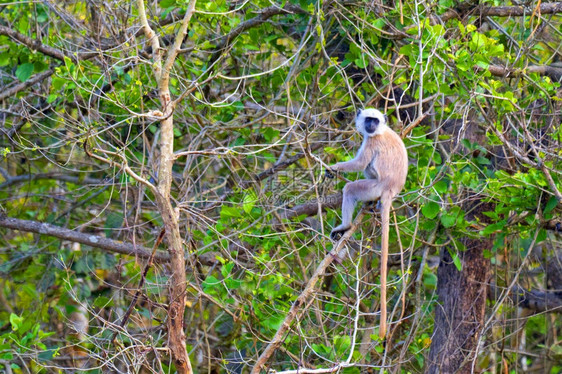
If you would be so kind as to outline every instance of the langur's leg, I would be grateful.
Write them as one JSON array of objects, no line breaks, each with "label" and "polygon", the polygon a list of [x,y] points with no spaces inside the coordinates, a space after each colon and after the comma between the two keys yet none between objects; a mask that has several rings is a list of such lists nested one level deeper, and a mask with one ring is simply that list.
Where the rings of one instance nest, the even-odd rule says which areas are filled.
[{"label": "langur's leg", "polygon": [[353,217],[354,208],[357,201],[365,202],[379,199],[384,190],[378,180],[369,179],[347,183],[343,190],[342,215],[342,224],[333,229],[330,235],[333,240],[338,240],[344,232],[350,228]]}]

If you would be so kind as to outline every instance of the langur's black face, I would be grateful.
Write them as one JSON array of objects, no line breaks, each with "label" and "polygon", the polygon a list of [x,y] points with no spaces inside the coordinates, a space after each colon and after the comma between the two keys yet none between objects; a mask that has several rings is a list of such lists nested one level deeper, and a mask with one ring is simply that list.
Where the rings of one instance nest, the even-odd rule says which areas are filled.
[{"label": "langur's black face", "polygon": [[377,118],[367,117],[364,121],[364,127],[367,134],[374,134],[377,129],[381,121]]},{"label": "langur's black face", "polygon": [[386,119],[384,114],[377,110],[373,108],[369,108],[359,111],[358,111],[356,120],[357,130],[365,136],[370,137],[382,134],[386,128]]}]

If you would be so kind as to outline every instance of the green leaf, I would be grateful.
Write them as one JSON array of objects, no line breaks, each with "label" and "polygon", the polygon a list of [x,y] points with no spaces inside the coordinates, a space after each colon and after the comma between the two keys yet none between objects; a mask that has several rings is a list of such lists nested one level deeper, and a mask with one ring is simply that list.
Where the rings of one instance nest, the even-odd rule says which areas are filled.
[{"label": "green leaf", "polygon": [[422,214],[428,219],[432,219],[436,218],[439,213],[440,209],[440,205],[435,202],[431,201],[425,204],[424,204],[421,210]]},{"label": "green leaf", "polygon": [[47,103],[51,104],[53,102],[58,98],[58,95],[56,94],[50,94],[47,98]]},{"label": "green leaf", "polygon": [[544,209],[544,214],[548,214],[549,213],[558,205],[558,201],[556,197],[555,196],[551,196]]},{"label": "green leaf", "polygon": [[254,206],[257,200],[257,197],[254,191],[250,190],[244,195],[243,202],[243,208],[246,213],[249,214]]},{"label": "green leaf", "polygon": [[488,235],[493,234],[493,233],[502,231],[506,225],[507,221],[506,220],[502,220],[502,221],[492,224],[488,225],[485,229],[480,232],[483,235]]},{"label": "green leaf", "polygon": [[436,182],[434,186],[435,190],[439,193],[442,194],[447,192],[448,186],[447,182],[443,180],[439,180],[441,181]]},{"label": "green leaf", "polygon": [[447,213],[446,213],[441,216],[441,222],[445,228],[449,228],[453,226],[454,226],[455,223],[457,218],[456,214],[454,215]]},{"label": "green leaf", "polygon": [[450,211],[444,213],[441,217],[441,221],[444,227],[448,228],[453,226],[459,222],[464,216],[464,213],[459,206],[453,206],[450,210]]},{"label": "green leaf", "polygon": [[18,79],[22,82],[23,82],[27,81],[33,72],[35,66],[31,63],[26,63],[19,66],[18,67],[15,74]]},{"label": "green leaf", "polygon": [[107,297],[103,296],[100,296],[96,298],[94,302],[94,306],[98,308],[104,308],[109,306],[113,306],[113,300]]},{"label": "green leaf", "polygon": [[211,275],[206,277],[202,284],[202,289],[203,287],[204,292],[216,294],[216,292],[217,288],[221,286],[221,281],[220,281],[215,277]]},{"label": "green leaf", "polygon": [[270,127],[267,127],[262,130],[262,133],[265,139],[269,142],[270,142],[275,138],[279,136],[280,132],[279,130],[274,129]]},{"label": "green leaf", "polygon": [[456,267],[458,271],[462,271],[462,264],[457,252],[453,252],[452,249],[449,248],[448,250],[453,260],[453,262]]},{"label": "green leaf", "polygon": [[368,65],[368,59],[367,61],[364,57],[362,58],[356,58],[354,62],[356,66],[362,69],[366,68]]},{"label": "green leaf", "polygon": [[423,281],[425,287],[432,288],[436,288],[437,286],[437,277],[435,274],[431,273],[426,273],[428,274],[424,274]]},{"label": "green leaf", "polygon": [[167,8],[176,5],[176,0],[162,0],[159,5],[163,8]]},{"label": "green leaf", "polygon": [[221,218],[229,218],[227,217],[236,218],[241,217],[240,211],[239,207],[233,206],[229,206],[223,205],[221,208]]},{"label": "green leaf", "polygon": [[16,331],[22,326],[23,322],[23,318],[13,313],[11,313],[9,318],[12,328],[13,331]]},{"label": "green leaf", "polygon": [[12,55],[8,52],[5,52],[0,54],[0,67],[8,65],[10,61],[10,56]]},{"label": "green leaf", "polygon": [[104,228],[105,228],[105,233],[106,237],[110,237],[113,231],[113,229],[117,229],[121,227],[123,223],[124,219],[122,213],[110,212],[107,216]]}]

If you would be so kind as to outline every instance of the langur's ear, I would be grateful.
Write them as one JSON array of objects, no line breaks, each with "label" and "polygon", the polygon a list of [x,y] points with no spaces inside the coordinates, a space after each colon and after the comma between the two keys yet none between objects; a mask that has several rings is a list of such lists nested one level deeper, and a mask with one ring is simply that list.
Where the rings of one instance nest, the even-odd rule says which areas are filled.
[{"label": "langur's ear", "polygon": [[360,109],[358,109],[356,116],[357,117],[359,117],[360,113],[361,115],[362,110]]}]

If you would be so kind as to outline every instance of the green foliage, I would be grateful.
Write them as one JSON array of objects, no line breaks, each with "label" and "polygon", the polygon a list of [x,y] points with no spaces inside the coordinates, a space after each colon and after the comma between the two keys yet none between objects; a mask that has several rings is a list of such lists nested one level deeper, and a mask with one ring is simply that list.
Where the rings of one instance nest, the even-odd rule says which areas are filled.
[{"label": "green foliage", "polygon": [[[544,227],[561,215],[554,189],[561,190],[560,123],[560,82],[532,68],[559,60],[560,16],[494,17],[468,13],[457,19],[447,16],[449,10],[463,4],[450,0],[428,4],[401,1],[380,8],[350,3],[301,1],[198,1],[168,83],[174,107],[174,158],[171,203],[177,209],[188,272],[185,329],[196,372],[225,372],[234,347],[245,354],[244,362],[253,362],[275,333],[320,262],[333,246],[326,235],[339,220],[339,209],[323,209],[315,203],[344,187],[346,181],[322,179],[323,166],[352,159],[361,142],[353,130],[354,109],[367,105],[385,109],[395,130],[404,131],[410,162],[407,184],[393,207],[390,236],[389,305],[394,330],[394,351],[385,352],[377,333],[380,233],[376,215],[367,215],[354,236],[353,255],[328,270],[306,311],[300,313],[270,364],[275,370],[294,369],[300,364],[324,369],[351,358],[348,374],[392,364],[404,372],[421,372],[427,365],[440,280],[428,260],[448,252],[458,272],[467,270],[462,262],[465,239],[491,239],[483,254],[494,266],[494,281],[504,288],[519,274],[519,283],[537,288],[546,283],[541,265],[535,256],[540,247],[546,263],[557,238]],[[162,227],[159,192],[138,181],[160,184],[161,124],[156,111],[163,111],[155,69],[158,63],[140,25],[139,8],[121,0],[93,11],[89,2],[56,5],[7,1],[2,4],[2,25],[66,55],[62,61],[16,39],[0,34],[0,81],[8,90],[51,68],[52,76],[5,99],[1,134],[6,134],[0,153],[0,215],[48,223],[97,237],[151,249]],[[55,358],[71,343],[95,357],[111,357],[114,367],[138,365],[129,355],[140,351],[151,370],[172,372],[165,348],[169,281],[174,276],[168,264],[154,260],[144,276],[146,260],[39,234],[0,228],[0,301],[0,361],[20,373],[24,364],[39,372],[72,365]],[[159,38],[164,62],[188,5],[186,1],[145,2],[149,23]],[[540,314],[526,324],[529,363],[560,355],[560,346],[543,340],[550,328],[560,329],[560,321],[550,322]],[[500,348],[510,369],[517,370],[518,354],[507,355],[511,327],[502,325],[504,336],[487,336],[479,371],[491,371]],[[85,304],[90,325],[84,337],[69,337],[70,317]],[[505,301],[500,307],[490,300],[500,324],[516,308]],[[121,327],[121,319],[131,305],[142,278],[144,283],[127,322]],[[308,204],[314,209],[293,218],[290,209]],[[297,5],[302,11],[289,8],[269,17],[269,11]],[[156,252],[162,256],[169,248],[165,239]],[[347,180],[363,178],[360,173],[348,173]],[[490,7],[511,4],[487,0]],[[373,344],[373,349],[359,348],[360,342]],[[423,113],[428,117],[409,127]]]}]

